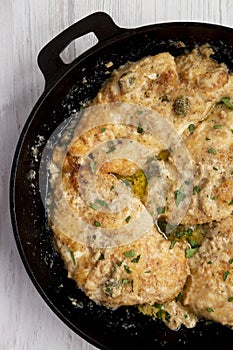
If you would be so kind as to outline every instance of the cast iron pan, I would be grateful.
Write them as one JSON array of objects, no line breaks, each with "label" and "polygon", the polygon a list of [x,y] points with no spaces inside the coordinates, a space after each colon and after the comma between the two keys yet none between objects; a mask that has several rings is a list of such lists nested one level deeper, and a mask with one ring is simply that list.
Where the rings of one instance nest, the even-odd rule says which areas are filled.
[{"label": "cast iron pan", "polygon": [[[47,220],[39,189],[39,179],[38,175],[41,154],[47,140],[58,125],[75,110],[79,110],[83,102],[95,96],[102,84],[107,78],[106,71],[116,68],[130,60],[135,61],[145,56],[167,51],[176,56],[182,54],[187,49],[192,49],[195,45],[209,43],[216,49],[215,59],[220,62],[225,62],[233,71],[233,30],[222,26],[199,23],[172,23],[158,24],[132,29],[119,28],[107,14],[99,12],[91,15],[74,24],[59,35],[43,48],[38,57],[38,64],[44,75],[46,83],[44,92],[36,104],[27,120],[19,140],[12,166],[10,189],[10,200],[12,224],[19,252],[28,274],[42,297],[54,312],[74,331],[89,342],[102,349],[209,349],[213,346],[224,350],[233,349],[233,331],[218,324],[201,322],[193,329],[182,328],[177,331],[171,331],[163,324],[139,313],[136,308],[120,308],[114,312],[92,302],[78,289],[73,281],[67,278],[62,261],[54,249],[51,232],[47,224]],[[59,55],[71,41],[89,32],[94,32],[99,42],[69,65],[64,64]],[[183,41],[187,48],[177,48],[176,41]],[[35,178],[31,180],[28,175],[31,169],[35,171]],[[108,70],[105,65],[109,60],[115,64]],[[33,152],[33,147],[37,147],[38,155]],[[82,83],[83,78],[87,79],[87,84]],[[38,135],[43,136],[45,140],[39,139]]]}]

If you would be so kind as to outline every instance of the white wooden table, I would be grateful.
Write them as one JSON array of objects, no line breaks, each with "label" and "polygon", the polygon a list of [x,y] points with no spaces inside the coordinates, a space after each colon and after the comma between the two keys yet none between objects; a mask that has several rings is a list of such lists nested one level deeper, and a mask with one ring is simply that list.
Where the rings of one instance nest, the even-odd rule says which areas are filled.
[{"label": "white wooden table", "polygon": [[[20,259],[14,240],[9,215],[8,194],[9,176],[12,158],[19,135],[25,121],[34,104],[43,90],[43,78],[36,63],[39,50],[57,34],[65,28],[86,15],[99,10],[109,13],[120,27],[134,27],[157,22],[187,20],[215,23],[233,27],[233,0],[96,0],[0,0],[0,7],[0,112],[0,255],[0,350],[33,350],[46,349],[67,350],[71,349],[90,350],[95,348],[74,333],[55,316],[42,299],[29,279]],[[63,56],[66,60],[70,60],[93,43],[93,38],[90,36],[70,46]]]}]

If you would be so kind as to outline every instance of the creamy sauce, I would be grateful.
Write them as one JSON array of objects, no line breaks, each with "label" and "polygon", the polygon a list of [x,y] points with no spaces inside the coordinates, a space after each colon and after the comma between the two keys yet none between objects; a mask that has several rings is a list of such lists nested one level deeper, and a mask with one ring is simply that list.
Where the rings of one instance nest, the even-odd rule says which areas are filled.
[{"label": "creamy sauce", "polygon": [[[179,203],[183,199],[174,182],[175,171],[171,153],[152,136],[143,133],[143,124],[137,127],[121,125],[106,125],[89,130],[73,143],[63,165],[63,188],[55,180],[52,215],[65,223],[66,217],[59,191],[64,191],[66,200],[76,213],[88,223],[96,226],[114,227],[118,224],[128,224],[142,211],[147,200],[148,183],[144,172],[134,164],[125,160],[115,160],[104,164],[100,169],[98,175],[98,184],[102,199],[85,206],[78,192],[79,184],[77,174],[86,154],[90,154],[97,144],[120,138],[129,138],[134,141],[140,142],[147,148],[153,151],[166,177],[173,200],[168,196],[166,204],[158,207],[158,231],[155,224],[143,237],[128,245],[109,249],[97,249],[78,243],[66,234],[53,227],[55,241],[68,271],[68,276],[76,281],[77,285],[93,300],[108,307],[116,308],[122,305],[138,305],[140,311],[155,318],[162,319],[169,328],[176,329],[183,325],[189,328],[195,326],[198,319],[203,317],[233,328],[233,237],[232,233],[233,183],[233,78],[224,64],[219,64],[211,59],[212,49],[204,46],[180,57],[175,58],[168,53],[163,53],[124,65],[114,72],[93,101],[91,105],[115,102],[126,102],[148,107],[159,113],[174,126],[190,153],[194,171],[194,185],[189,208],[180,225],[166,237],[158,232],[164,232],[166,220],[174,205],[174,192]],[[107,201],[113,201],[117,196],[117,184],[120,182],[132,189],[134,198],[131,206],[114,215],[107,211]],[[60,149],[55,149],[52,170],[57,168],[62,153]],[[98,210],[102,205],[106,210],[99,214]],[[94,163],[88,172],[95,172]],[[114,148],[111,143],[108,152]],[[107,69],[113,63],[109,62]]]}]

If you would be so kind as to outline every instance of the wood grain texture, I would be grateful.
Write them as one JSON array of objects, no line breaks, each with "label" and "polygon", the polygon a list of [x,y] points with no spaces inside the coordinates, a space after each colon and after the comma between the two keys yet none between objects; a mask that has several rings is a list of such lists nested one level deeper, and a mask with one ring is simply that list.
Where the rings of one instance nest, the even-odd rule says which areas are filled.
[{"label": "wood grain texture", "polygon": [[[31,109],[42,92],[44,84],[43,77],[37,65],[37,55],[40,49],[59,32],[76,21],[89,14],[98,10],[105,11],[113,17],[116,23],[123,27],[134,27],[157,22],[186,20],[201,21],[221,24],[232,27],[233,0],[227,0],[107,0],[29,0],[0,0],[0,21],[1,25],[0,38],[0,61],[1,65],[0,82],[0,208],[0,335],[0,350],[35,350],[44,349],[69,350],[73,349],[84,350],[91,350],[95,348],[83,340],[64,325],[50,310],[38,294],[27,275],[18,254],[14,240],[9,215],[8,193],[10,168],[16,144],[21,130]],[[94,42],[93,36],[89,36],[74,42],[66,51],[63,56],[67,61],[78,55]]]}]

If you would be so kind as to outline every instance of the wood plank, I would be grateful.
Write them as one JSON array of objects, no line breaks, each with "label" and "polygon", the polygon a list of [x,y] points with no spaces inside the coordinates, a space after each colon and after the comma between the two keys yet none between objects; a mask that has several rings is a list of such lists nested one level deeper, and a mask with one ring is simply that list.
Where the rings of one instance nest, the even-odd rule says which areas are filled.
[{"label": "wood plank", "polygon": [[[76,0],[49,0],[39,0],[1,0],[0,5],[0,21],[1,25],[0,40],[1,51],[0,56],[1,69],[0,82],[0,194],[1,201],[0,220],[0,315],[0,350],[35,350],[44,349],[69,350],[73,349],[86,350],[91,350],[95,348],[83,340],[62,323],[47,306],[37,292],[26,274],[15,245],[9,215],[8,192],[10,168],[17,140],[28,115],[43,89],[44,84],[43,77],[37,65],[37,56],[40,49],[50,40],[61,31],[79,19],[95,11],[107,11],[121,27],[135,27],[157,22],[188,20],[218,23],[233,27],[233,0],[227,0],[130,0]],[[71,60],[95,42],[93,37],[89,36],[74,43],[64,53],[65,60]]]}]

